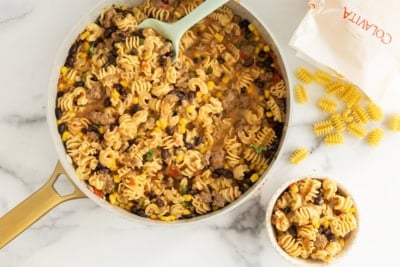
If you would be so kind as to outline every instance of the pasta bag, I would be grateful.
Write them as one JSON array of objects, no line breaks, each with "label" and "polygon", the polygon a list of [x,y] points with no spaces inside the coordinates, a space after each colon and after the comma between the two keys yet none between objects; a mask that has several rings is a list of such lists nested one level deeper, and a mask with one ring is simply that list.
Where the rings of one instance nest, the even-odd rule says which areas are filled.
[{"label": "pasta bag", "polygon": [[400,78],[400,27],[397,27],[400,23],[400,0],[383,0],[379,1],[373,0],[310,0],[309,5],[310,9],[294,33],[289,45],[294,48],[299,56],[325,70],[359,86],[371,98],[376,102],[380,101],[386,92],[390,90],[399,90]]}]

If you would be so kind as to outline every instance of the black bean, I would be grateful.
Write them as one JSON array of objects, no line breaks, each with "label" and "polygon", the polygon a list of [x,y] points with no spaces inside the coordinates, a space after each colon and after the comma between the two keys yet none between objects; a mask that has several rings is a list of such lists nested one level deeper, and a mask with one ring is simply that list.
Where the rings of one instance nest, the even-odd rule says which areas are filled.
[{"label": "black bean", "polygon": [[56,107],[55,112],[56,119],[60,119],[62,116],[62,112],[61,108],[57,108]]},{"label": "black bean", "polygon": [[318,232],[321,234],[323,234],[325,230],[326,229],[322,226],[321,225],[318,229]]},{"label": "black bean", "polygon": [[104,168],[106,168],[100,163],[98,163],[96,167],[95,171],[98,171]]},{"label": "black bean", "polygon": [[123,42],[126,40],[126,36],[124,34],[120,33],[118,35],[119,40]]},{"label": "black bean", "polygon": [[193,62],[196,64],[200,63],[201,62],[201,58],[195,57],[197,58],[193,58]]},{"label": "black bean", "polygon": [[97,133],[98,132],[98,128],[94,125],[90,125],[89,124],[88,129],[89,132],[93,132]]},{"label": "black bean", "polygon": [[222,56],[218,56],[217,59],[218,63],[221,64],[225,63],[225,61],[223,57]]},{"label": "black bean", "polygon": [[63,96],[64,94],[65,93],[60,91],[58,92],[57,93],[57,98],[59,98]]},{"label": "black bean", "polygon": [[137,55],[138,53],[137,49],[133,48],[132,48],[130,52],[131,55]]},{"label": "black bean", "polygon": [[188,149],[192,149],[193,148],[193,144],[191,143],[185,143],[185,147]]},{"label": "black bean", "polygon": [[174,132],[173,128],[169,127],[166,128],[166,133],[171,136],[172,134],[173,136]]},{"label": "black bean", "polygon": [[143,217],[147,217],[147,216],[144,210],[143,209],[139,209],[136,213],[138,216]]},{"label": "black bean", "polygon": [[181,101],[185,99],[186,97],[186,96],[184,92],[179,90],[174,90],[175,95],[178,96],[179,100]]},{"label": "black bean", "polygon": [[111,38],[113,32],[114,33],[117,29],[117,27],[116,26],[112,26],[110,27],[105,29],[104,34],[105,37],[107,38]]},{"label": "black bean", "polygon": [[62,123],[58,125],[58,131],[61,135],[62,134],[67,130],[67,128],[66,124]]},{"label": "black bean", "polygon": [[273,73],[275,70],[275,68],[271,66],[268,66],[264,67],[264,70],[268,73]]},{"label": "black bean", "polygon": [[135,104],[135,106],[134,104],[130,110],[131,115],[132,115],[134,114],[142,109],[140,105],[139,104]]},{"label": "black bean", "polygon": [[245,87],[242,87],[240,90],[241,95],[242,94],[246,94],[247,91]]},{"label": "black bean", "polygon": [[317,205],[322,205],[324,202],[322,194],[319,194],[314,200],[314,204]]},{"label": "black bean", "polygon": [[289,214],[291,211],[290,207],[285,207],[283,210],[283,211],[285,214]]},{"label": "black bean", "polygon": [[90,79],[95,82],[98,81],[98,80],[97,76],[93,75]]},{"label": "black bean", "polygon": [[75,56],[73,55],[69,55],[66,60],[65,65],[67,67],[73,67],[75,60]]},{"label": "black bean", "polygon": [[105,107],[108,107],[112,105],[110,98],[106,97],[108,98],[105,98],[103,103]]},{"label": "black bean", "polygon": [[156,205],[159,207],[163,207],[165,204],[163,200],[159,199],[156,200]]},{"label": "black bean", "polygon": [[264,62],[265,66],[268,66],[272,64],[273,63],[273,59],[270,55],[268,58],[266,58]]},{"label": "black bean", "polygon": [[161,56],[159,59],[159,63],[161,66],[165,66],[167,62],[167,57],[165,56]]},{"label": "black bean", "polygon": [[188,194],[192,195],[193,196],[199,193],[198,190],[194,189],[190,189],[192,190],[189,190]]},{"label": "black bean", "polygon": [[161,2],[167,5],[169,4],[169,0],[162,0]]},{"label": "black bean", "polygon": [[169,157],[169,153],[167,149],[162,149],[161,152],[161,157],[163,160],[167,160]]},{"label": "black bean", "polygon": [[116,59],[118,56],[118,51],[114,48],[111,52],[111,53]]},{"label": "black bean", "polygon": [[240,29],[241,28],[248,28],[248,27],[250,23],[247,19],[243,19],[243,20],[239,22]]},{"label": "black bean", "polygon": [[266,56],[268,54],[263,50],[261,50],[258,55],[258,56],[262,58]]},{"label": "black bean", "polygon": [[254,82],[257,87],[260,88],[264,88],[265,84],[265,82],[259,78],[257,78]]},{"label": "black bean", "polygon": [[74,86],[77,87],[83,87],[85,85],[83,81],[78,81],[74,83]]},{"label": "black bean", "polygon": [[265,66],[264,61],[257,61],[256,63],[256,67],[257,66],[261,68],[264,68]]},{"label": "black bean", "polygon": [[114,84],[114,87],[118,92],[121,96],[126,96],[127,94],[127,93],[124,88],[121,84]]},{"label": "black bean", "polygon": [[106,168],[107,167],[103,167],[98,170],[99,173],[110,174],[111,173],[110,169]]},{"label": "black bean", "polygon": [[245,179],[247,180],[250,179],[251,176],[257,172],[254,171],[247,171],[246,173],[245,171],[244,178]]},{"label": "black bean", "polygon": [[110,65],[116,65],[116,58],[115,56],[111,54],[111,55],[108,56],[108,60],[107,64]]},{"label": "black bean", "polygon": [[327,241],[335,241],[336,239],[335,235],[332,233],[330,233],[326,235],[327,239],[329,240]]},{"label": "black bean", "polygon": [[288,231],[292,236],[296,238],[298,233],[297,232],[297,228],[296,227],[292,225],[288,230]]},{"label": "black bean", "polygon": [[198,146],[204,142],[204,137],[202,136],[199,136],[195,137],[195,144],[194,142],[195,146]]},{"label": "black bean", "polygon": [[192,101],[195,97],[195,92],[191,91],[189,92],[187,97],[189,101]]},{"label": "black bean", "polygon": [[219,177],[224,175],[225,171],[225,169],[221,168],[217,169],[216,169],[212,172],[212,176],[215,178]]},{"label": "black bean", "polygon": [[82,128],[81,132],[84,134],[86,134],[87,133],[87,129],[86,128]]},{"label": "black bean", "polygon": [[229,170],[225,169],[224,170],[224,174],[223,175],[227,178],[228,178],[232,179],[233,177],[233,172]]},{"label": "black bean", "polygon": [[139,29],[139,30],[134,32],[130,35],[135,36],[136,36],[140,38],[145,38],[144,34],[143,33],[143,29]]},{"label": "black bean", "polygon": [[250,58],[245,59],[243,63],[241,64],[245,67],[249,67],[253,65],[254,63],[254,59],[252,57],[248,57]]}]

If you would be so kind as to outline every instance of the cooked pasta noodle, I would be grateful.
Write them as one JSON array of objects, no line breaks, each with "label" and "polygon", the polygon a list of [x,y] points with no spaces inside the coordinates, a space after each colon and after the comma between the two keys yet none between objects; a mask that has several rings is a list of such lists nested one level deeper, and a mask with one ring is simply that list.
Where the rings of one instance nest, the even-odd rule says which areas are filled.
[{"label": "cooked pasta noodle", "polygon": [[77,176],[84,181],[91,191],[111,204],[134,214],[156,220],[170,221],[195,217],[220,209],[239,198],[263,175],[276,153],[282,137],[286,114],[287,88],[278,64],[277,56],[269,44],[265,42],[253,24],[237,15],[228,7],[221,7],[192,27],[181,39],[179,55],[174,63],[175,52],[170,42],[151,29],[138,29],[138,24],[149,17],[172,23],[188,13],[204,1],[174,1],[146,0],[136,7],[106,7],[95,22],[91,22],[76,39],[60,72],[56,105],[57,123],[61,138],[76,170]]},{"label": "cooked pasta noodle", "polygon": [[279,246],[289,255],[293,257],[300,257],[304,259],[312,259],[325,262],[331,262],[336,256],[340,254],[350,237],[357,228],[357,223],[356,210],[352,198],[344,193],[338,186],[336,182],[330,179],[304,178],[293,183],[280,195],[274,204],[270,222],[273,226],[276,240]]}]

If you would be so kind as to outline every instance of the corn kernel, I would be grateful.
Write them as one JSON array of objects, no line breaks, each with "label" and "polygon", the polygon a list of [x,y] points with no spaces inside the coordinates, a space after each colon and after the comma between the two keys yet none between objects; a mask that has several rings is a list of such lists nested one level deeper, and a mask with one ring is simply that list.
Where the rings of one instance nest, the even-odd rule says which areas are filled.
[{"label": "corn kernel", "polygon": [[291,184],[289,188],[290,192],[294,193],[298,193],[299,191],[297,184],[293,183],[294,184]]},{"label": "corn kernel", "polygon": [[157,128],[158,126],[161,130],[165,130],[168,125],[167,121],[164,119],[160,119],[156,121],[156,122]]},{"label": "corn kernel", "polygon": [[272,118],[273,117],[273,113],[271,111],[267,111],[266,114],[265,114],[267,118]]},{"label": "corn kernel", "polygon": [[84,135],[84,133],[80,131],[78,134],[79,137],[83,137]]},{"label": "corn kernel", "polygon": [[189,114],[194,112],[196,108],[195,105],[188,105],[186,108],[186,112],[189,113]]},{"label": "corn kernel", "polygon": [[151,214],[149,218],[153,220],[156,220],[158,218],[157,215],[153,214],[152,215]]},{"label": "corn kernel", "polygon": [[176,163],[181,163],[184,159],[184,155],[181,153],[177,155],[175,159]]},{"label": "corn kernel", "polygon": [[271,90],[264,90],[264,94],[265,98],[269,98],[271,94],[270,91]]},{"label": "corn kernel", "polygon": [[133,97],[132,100],[132,104],[138,104],[139,102],[139,98],[137,97]]},{"label": "corn kernel", "polygon": [[227,84],[230,82],[231,78],[229,76],[225,75],[222,79],[222,83]]},{"label": "corn kernel", "polygon": [[201,154],[205,154],[208,150],[207,146],[202,145],[199,149],[199,151]]},{"label": "corn kernel", "polygon": [[104,126],[100,126],[99,128],[98,126],[98,131],[100,134],[104,134],[105,130]]},{"label": "corn kernel", "polygon": [[255,50],[255,54],[258,54],[259,53],[261,49],[258,47],[256,47]]},{"label": "corn kernel", "polygon": [[113,90],[111,94],[111,97],[114,99],[119,99],[120,97],[120,95],[118,91],[117,90]]},{"label": "corn kernel", "polygon": [[202,98],[202,94],[203,95],[199,90],[197,93],[196,91],[196,98],[198,99]]},{"label": "corn kernel", "polygon": [[120,183],[121,181],[121,177],[118,175],[114,175],[113,178],[114,183]]},{"label": "corn kernel", "polygon": [[222,92],[218,92],[216,95],[216,96],[218,99],[222,99],[223,95]]},{"label": "corn kernel", "polygon": [[318,219],[313,218],[312,220],[312,224],[315,229],[318,229],[320,226],[320,221],[319,223]]},{"label": "corn kernel", "polygon": [[80,52],[79,54],[78,52],[78,57],[82,59],[85,59],[87,57],[87,53]]},{"label": "corn kernel", "polygon": [[174,215],[171,215],[167,216],[162,216],[158,217],[161,219],[159,220],[166,221],[172,221],[176,220],[176,217]]},{"label": "corn kernel", "polygon": [[217,32],[214,36],[215,38],[218,42],[222,42],[224,38],[224,36],[218,33]]},{"label": "corn kernel", "polygon": [[70,132],[66,131],[62,134],[62,141],[64,142],[68,140],[71,136]]},{"label": "corn kernel", "polygon": [[186,215],[190,215],[191,214],[190,210],[186,209],[182,211],[184,212],[181,214]]},{"label": "corn kernel", "polygon": [[264,97],[263,96],[259,96],[258,99],[260,102],[264,100]]},{"label": "corn kernel", "polygon": [[192,196],[189,194],[185,194],[184,196],[183,194],[184,201],[188,202],[192,200]]},{"label": "corn kernel", "polygon": [[264,74],[266,72],[265,69],[261,69],[260,72],[262,74]]},{"label": "corn kernel", "polygon": [[57,124],[59,125],[60,124],[64,122],[61,120],[57,120]]},{"label": "corn kernel", "polygon": [[326,228],[328,228],[330,225],[329,221],[324,221],[323,223],[323,227]]},{"label": "corn kernel", "polygon": [[109,196],[109,201],[111,205],[117,205],[118,201],[117,202],[117,197],[115,193],[111,194]]},{"label": "corn kernel", "polygon": [[254,86],[251,85],[247,87],[247,93],[248,93],[250,94],[254,92]]},{"label": "corn kernel", "polygon": [[178,128],[178,133],[183,134],[186,132],[186,127],[183,125],[179,125]]},{"label": "corn kernel", "polygon": [[[253,41],[259,41],[260,39],[260,37],[259,36],[255,36],[253,39]],[[253,32],[257,35],[259,33],[257,32]]]},{"label": "corn kernel", "polygon": [[88,31],[86,31],[80,35],[80,39],[83,40],[84,40],[88,37],[90,36],[90,32]]},{"label": "corn kernel", "polygon": [[180,12],[176,11],[174,13],[175,17],[179,19],[180,17],[181,19],[181,15],[182,16]]},{"label": "corn kernel", "polygon": [[85,41],[83,45],[83,47],[84,51],[88,51],[90,49],[90,45],[89,42]]},{"label": "corn kernel", "polygon": [[253,32],[257,29],[256,28],[253,24],[250,23],[248,26],[248,29]]},{"label": "corn kernel", "polygon": [[179,121],[179,125],[181,125],[185,126],[188,122],[186,118],[180,118]]},{"label": "corn kernel", "polygon": [[60,71],[62,75],[65,75],[67,73],[68,69],[68,67],[64,66],[63,66]]},{"label": "corn kernel", "polygon": [[202,23],[201,24],[200,23],[198,27],[199,31],[204,31],[206,29],[206,25]]},{"label": "corn kernel", "polygon": [[60,90],[64,90],[65,88],[65,84],[64,83],[60,83],[59,85],[58,83],[58,89]]},{"label": "corn kernel", "polygon": [[200,58],[201,56],[200,52],[199,51],[195,51],[193,54],[193,57],[196,58]]},{"label": "corn kernel", "polygon": [[123,11],[127,10],[127,7],[126,6],[122,6],[119,8]]},{"label": "corn kernel", "polygon": [[229,166],[226,162],[223,166],[224,169],[229,169]]},{"label": "corn kernel", "polygon": [[251,175],[250,180],[253,184],[254,183],[258,181],[260,177],[259,176],[259,175],[255,173],[256,174]]},{"label": "corn kernel", "polygon": [[208,102],[210,97],[211,96],[206,94],[202,96],[203,101]]},{"label": "corn kernel", "polygon": [[129,84],[128,85],[128,81],[124,80],[123,80],[119,83],[125,88],[127,88]]},{"label": "corn kernel", "polygon": [[208,81],[207,84],[209,90],[213,90],[215,87],[215,83],[212,81]]},{"label": "corn kernel", "polygon": [[349,211],[351,213],[355,213],[356,212],[356,208],[355,207],[351,207]]},{"label": "corn kernel", "polygon": [[268,45],[266,45],[263,47],[263,51],[266,52],[270,52],[270,46]]},{"label": "corn kernel", "polygon": [[68,79],[67,82],[68,85],[73,85],[75,83],[74,80]]},{"label": "corn kernel", "polygon": [[68,112],[68,117],[72,118],[76,116],[76,113],[71,111],[72,112]]},{"label": "corn kernel", "polygon": [[343,248],[345,245],[345,240],[342,238],[340,238],[339,241],[340,246]]}]

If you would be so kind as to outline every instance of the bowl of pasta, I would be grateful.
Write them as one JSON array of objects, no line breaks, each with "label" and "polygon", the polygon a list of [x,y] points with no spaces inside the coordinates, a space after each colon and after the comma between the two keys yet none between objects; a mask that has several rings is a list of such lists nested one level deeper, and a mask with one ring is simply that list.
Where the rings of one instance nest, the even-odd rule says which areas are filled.
[{"label": "bowl of pasta", "polygon": [[326,177],[304,177],[299,179],[293,180],[283,185],[273,196],[268,205],[266,215],[266,226],[268,236],[272,244],[281,256],[290,262],[296,265],[303,265],[324,266],[337,260],[348,252],[353,244],[357,234],[359,221],[358,212],[354,201],[352,197],[349,193],[342,185],[331,179]]},{"label": "bowl of pasta", "polygon": [[[196,8],[202,1],[146,0],[142,1],[104,1],[79,22],[63,43],[55,60],[55,66],[50,80],[48,100],[48,124],[60,159],[51,180],[34,197],[57,196],[52,203],[36,203],[46,206],[16,228],[22,230],[60,202],[74,198],[87,197],[104,208],[139,222],[158,224],[177,224],[204,220],[232,209],[249,199],[266,180],[268,171],[278,157],[286,132],[289,115],[289,84],[282,55],[270,31],[242,5],[232,1],[213,12],[186,32],[181,40],[179,54],[175,62],[171,43],[152,29],[138,29],[137,25],[148,17],[170,22],[178,20]],[[75,188],[75,192],[67,196],[60,196],[51,187],[60,173],[66,174]],[[11,213],[0,220],[16,221],[17,212]],[[31,198],[26,201],[33,207]],[[5,238],[11,239],[15,233]],[[16,208],[29,208],[23,205]]]}]

